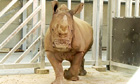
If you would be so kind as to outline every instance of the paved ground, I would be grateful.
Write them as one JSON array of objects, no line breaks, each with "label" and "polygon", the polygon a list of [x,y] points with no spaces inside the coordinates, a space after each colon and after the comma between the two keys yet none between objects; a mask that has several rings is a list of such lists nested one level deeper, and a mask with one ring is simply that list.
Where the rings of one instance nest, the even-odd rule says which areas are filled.
[{"label": "paved ground", "polygon": [[[55,78],[54,72],[52,68],[53,67],[45,67],[49,69],[50,69],[50,73],[48,74],[34,74],[34,69],[31,68],[27,69],[0,69],[0,84],[51,84],[51,83]],[[110,71],[104,72],[99,72],[92,68],[90,67],[92,66],[86,66],[86,71],[87,69],[88,73],[86,76],[80,77],[80,80],[78,81],[70,81],[64,80],[64,84],[128,84],[127,82],[129,81],[133,74],[118,72],[115,71],[111,72]],[[12,63],[23,53],[15,53],[4,63]],[[31,58],[31,53],[30,53],[20,62],[28,62],[30,61],[32,57]],[[87,55],[86,53],[85,59],[87,60],[91,60],[92,58],[92,56],[90,52]],[[2,59],[6,54],[7,53],[0,53],[0,59]],[[103,52],[103,60],[106,60],[106,52]],[[67,67],[69,66],[65,67],[63,68],[69,68]],[[137,84],[133,82],[132,84]],[[46,57],[46,61],[48,61],[47,59]]]},{"label": "paved ground", "polygon": [[[70,81],[64,80],[64,84],[127,84],[127,83],[132,75],[132,74],[117,72],[116,71],[112,72],[109,71],[105,72],[99,72],[92,68],[86,68],[86,69],[88,72],[89,73],[85,76],[81,76],[79,81]],[[30,73],[26,74],[10,75],[1,75],[0,78],[0,84],[51,84],[51,83],[55,78],[53,70],[51,70],[49,74],[36,74]]]}]

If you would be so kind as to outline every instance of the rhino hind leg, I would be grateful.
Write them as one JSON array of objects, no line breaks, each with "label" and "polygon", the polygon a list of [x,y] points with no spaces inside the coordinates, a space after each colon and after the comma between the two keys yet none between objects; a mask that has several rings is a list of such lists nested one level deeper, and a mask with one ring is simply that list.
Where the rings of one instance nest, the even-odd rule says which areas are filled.
[{"label": "rhino hind leg", "polygon": [[84,68],[84,64],[85,60],[84,58],[81,64],[80,69],[79,76],[84,76],[88,73],[87,72]]}]

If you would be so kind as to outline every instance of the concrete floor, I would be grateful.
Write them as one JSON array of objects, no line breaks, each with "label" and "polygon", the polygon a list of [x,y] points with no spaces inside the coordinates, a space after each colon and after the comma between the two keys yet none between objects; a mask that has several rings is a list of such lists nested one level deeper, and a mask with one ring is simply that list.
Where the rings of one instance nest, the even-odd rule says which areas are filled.
[{"label": "concrete floor", "polygon": [[[86,76],[80,76],[80,80],[76,81],[72,81],[64,80],[63,83],[66,84],[127,84],[130,79],[132,75],[132,74],[123,73],[114,71],[113,72],[109,71],[103,72],[99,72],[92,68],[86,68],[87,72],[88,72]],[[55,75],[53,69],[52,71],[51,69],[49,74],[24,74],[8,75],[0,75],[0,84],[51,84],[51,82],[53,82],[55,78]],[[135,84],[137,83],[132,83]]]},{"label": "concrete floor", "polygon": [[[51,66],[46,66],[45,68],[50,70],[50,72],[51,73],[42,75],[40,74],[34,74],[34,70],[33,68],[19,69],[0,69],[0,84],[49,84],[54,80],[55,76],[53,69]],[[127,84],[127,83],[131,78],[133,74],[128,73],[124,72],[111,71],[101,72],[96,71],[93,67],[92,69],[92,65],[87,65],[85,66],[88,73],[86,76],[80,77],[80,80],[75,82],[76,81],[70,81],[64,80],[65,84]],[[12,63],[22,54],[21,52],[17,52],[12,55],[11,56],[5,63],[6,64]],[[30,52],[21,62],[22,63],[28,62],[30,61],[32,57]],[[92,60],[93,58],[91,52],[88,52],[85,57],[86,60]],[[105,62],[106,58],[106,51],[103,51],[102,57]],[[1,59],[8,53],[0,53],[0,59]],[[63,66],[64,69],[70,67],[68,66]],[[47,58],[45,59],[46,63],[48,61]],[[135,82],[134,84],[136,84]]]}]

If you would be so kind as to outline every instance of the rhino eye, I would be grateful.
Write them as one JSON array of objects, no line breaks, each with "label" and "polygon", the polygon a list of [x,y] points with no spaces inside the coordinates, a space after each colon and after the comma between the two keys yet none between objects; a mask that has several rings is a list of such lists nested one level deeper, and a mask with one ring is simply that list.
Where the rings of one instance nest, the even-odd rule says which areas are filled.
[{"label": "rhino eye", "polygon": [[70,31],[73,32],[73,30]]},{"label": "rhino eye", "polygon": [[53,27],[52,30],[53,31],[54,31]]}]

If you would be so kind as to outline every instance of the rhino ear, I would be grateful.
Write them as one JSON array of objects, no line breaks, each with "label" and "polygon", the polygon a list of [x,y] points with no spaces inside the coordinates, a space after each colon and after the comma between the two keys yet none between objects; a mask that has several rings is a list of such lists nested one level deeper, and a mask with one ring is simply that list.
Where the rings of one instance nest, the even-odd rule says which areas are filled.
[{"label": "rhino ear", "polygon": [[70,12],[72,15],[80,13],[83,8],[84,4],[85,3],[81,3],[74,9],[70,10]]},{"label": "rhino ear", "polygon": [[56,13],[57,11],[58,5],[58,1],[55,0],[53,1],[52,2],[53,13]]}]

